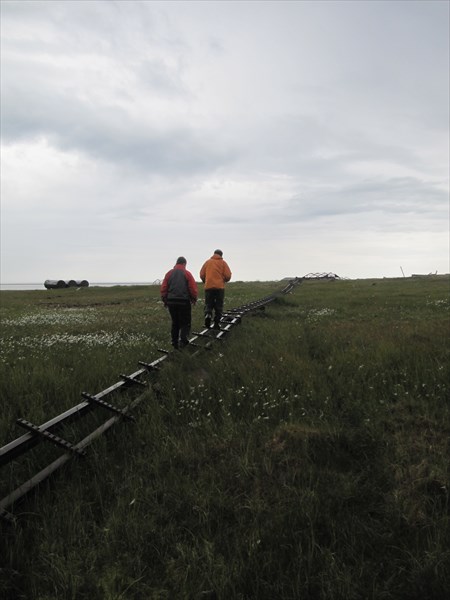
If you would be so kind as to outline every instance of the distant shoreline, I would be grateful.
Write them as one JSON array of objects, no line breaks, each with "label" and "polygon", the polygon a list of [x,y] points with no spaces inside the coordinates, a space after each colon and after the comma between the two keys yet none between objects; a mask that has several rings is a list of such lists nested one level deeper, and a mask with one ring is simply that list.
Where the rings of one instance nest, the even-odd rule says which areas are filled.
[{"label": "distant shoreline", "polygon": [[[373,277],[339,278],[340,281],[349,280],[366,280],[381,281],[389,279],[413,279],[450,277],[450,273],[435,274],[434,272],[427,274],[415,274],[405,277],[394,276],[390,277]],[[46,289],[43,283],[0,283],[0,291],[22,291],[31,290],[52,291]],[[95,282],[89,283],[89,287],[103,287],[126,286],[146,286],[161,285],[162,280],[158,280],[143,282]],[[290,276],[282,279],[265,280],[262,282],[282,282],[291,279]],[[244,283],[240,280],[232,283]],[[255,281],[261,282],[260,279]]]},{"label": "distant shoreline", "polygon": [[[40,290],[47,291],[43,283],[0,283],[0,291],[5,291],[12,290],[10,291],[29,290]],[[161,282],[94,282],[90,283],[90,287],[105,287],[122,286],[145,285],[159,285]]]}]

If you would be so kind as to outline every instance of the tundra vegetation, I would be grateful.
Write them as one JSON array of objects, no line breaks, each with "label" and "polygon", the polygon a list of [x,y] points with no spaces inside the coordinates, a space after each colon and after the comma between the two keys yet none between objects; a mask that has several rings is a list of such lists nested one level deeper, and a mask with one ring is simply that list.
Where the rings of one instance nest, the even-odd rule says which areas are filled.
[{"label": "tundra vegetation", "polygon": [[[450,444],[449,393],[449,277],[412,279],[305,281],[292,292],[246,318],[221,342],[195,356],[183,351],[166,360],[160,372],[149,377],[150,386],[135,413],[136,423],[121,422],[91,446],[85,459],[75,459],[11,510],[18,516],[15,525],[1,523],[0,596],[4,599],[62,600],[283,599],[445,599],[450,588],[449,469]],[[0,446],[22,434],[14,422],[19,416],[39,425],[81,401],[81,391],[95,394],[138,369],[138,361],[152,362],[169,343],[169,316],[160,302],[158,286],[0,292],[2,321],[0,355]],[[60,453],[53,445],[42,443],[0,471],[2,497]],[[227,286],[226,309],[263,297],[283,287],[279,282],[236,282]],[[105,414],[99,409],[65,430],[63,437],[75,442]],[[202,330],[202,302],[193,309],[193,330]],[[129,402],[128,393],[109,400],[122,406]]]}]

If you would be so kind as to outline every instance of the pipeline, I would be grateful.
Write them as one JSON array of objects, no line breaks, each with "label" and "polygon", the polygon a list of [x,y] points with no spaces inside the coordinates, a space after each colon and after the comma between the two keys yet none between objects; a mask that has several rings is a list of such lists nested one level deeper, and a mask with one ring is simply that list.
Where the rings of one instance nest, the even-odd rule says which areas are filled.
[{"label": "pipeline", "polygon": [[[0,466],[5,466],[44,440],[64,449],[64,453],[24,483],[0,500],[0,517],[8,522],[15,523],[16,517],[10,510],[21,499],[74,457],[78,458],[86,455],[86,448],[96,439],[117,423],[134,419],[132,412],[146,397],[151,377],[159,371],[166,360],[173,356],[173,351],[159,349],[162,355],[150,363],[139,361],[139,369],[129,375],[120,375],[121,380],[95,395],[84,392],[80,393],[84,401],[40,425],[36,425],[24,419],[18,419],[17,424],[28,431],[23,435],[0,448]],[[289,293],[305,279],[296,277],[287,282],[284,288],[268,296],[242,305],[224,312],[220,322],[220,329],[207,328],[199,332],[194,332],[189,344],[183,351],[188,350],[194,355],[210,347],[212,343],[223,339],[235,325],[239,324],[245,315],[263,308],[280,297]],[[103,409],[112,416],[75,445],[56,434],[71,422],[77,421],[94,409]],[[146,389],[123,408],[119,408],[104,399],[117,391],[128,390],[133,387]],[[206,344],[200,343],[206,339]]]}]

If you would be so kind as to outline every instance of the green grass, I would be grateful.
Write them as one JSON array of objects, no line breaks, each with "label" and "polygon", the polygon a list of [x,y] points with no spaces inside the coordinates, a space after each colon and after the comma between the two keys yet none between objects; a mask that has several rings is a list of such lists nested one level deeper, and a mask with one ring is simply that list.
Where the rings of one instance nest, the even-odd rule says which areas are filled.
[{"label": "green grass", "polygon": [[[73,462],[13,509],[20,517],[16,526],[2,525],[0,592],[1,598],[66,599],[225,599],[444,599],[450,587],[449,467],[450,442],[449,277],[417,279],[305,282],[293,292],[243,320],[224,341],[195,357],[182,355],[165,364],[136,413],[137,423],[122,423],[88,449],[88,459]],[[159,356],[157,348],[168,347],[170,323],[156,287],[136,287],[1,293],[2,337],[0,351],[0,445],[20,435],[14,423],[19,415],[38,424],[80,401],[80,391],[96,393],[118,380],[118,374],[135,372],[138,360],[151,361]],[[2,497],[41,461],[59,453],[41,446],[0,473]],[[226,294],[227,308],[266,296],[283,285],[270,283],[229,283]],[[193,330],[202,328],[202,303],[193,310]],[[74,441],[89,424],[70,427],[68,434]]]}]

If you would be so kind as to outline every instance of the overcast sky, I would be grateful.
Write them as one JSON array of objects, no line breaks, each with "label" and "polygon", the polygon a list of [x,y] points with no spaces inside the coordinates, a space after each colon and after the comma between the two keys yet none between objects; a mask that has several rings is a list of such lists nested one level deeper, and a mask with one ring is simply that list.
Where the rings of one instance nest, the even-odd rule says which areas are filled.
[{"label": "overcast sky", "polygon": [[163,277],[179,255],[185,255],[194,277],[215,248],[221,248],[236,280],[273,280],[315,272],[333,272],[342,277],[395,277],[417,273],[449,273],[449,1],[221,1],[1,0],[1,283],[44,281],[48,279],[87,279],[91,282],[150,282]]}]

